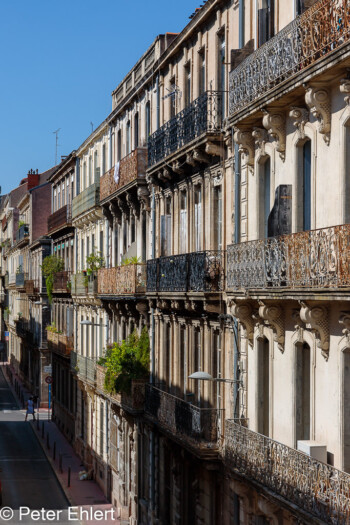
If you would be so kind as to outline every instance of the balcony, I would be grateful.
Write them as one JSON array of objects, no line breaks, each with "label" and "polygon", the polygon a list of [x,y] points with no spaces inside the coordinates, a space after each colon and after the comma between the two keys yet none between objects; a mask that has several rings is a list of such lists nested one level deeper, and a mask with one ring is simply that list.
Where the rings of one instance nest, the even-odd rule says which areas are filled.
[{"label": "balcony", "polygon": [[146,289],[146,264],[131,264],[129,265],[121,266],[113,268],[105,268],[98,270],[98,295],[134,295],[138,293],[145,293]]},{"label": "balcony", "polygon": [[80,355],[75,352],[71,351],[71,356],[70,354],[71,362],[71,369],[75,371],[79,377],[91,383],[95,383],[96,379],[96,360]]},{"label": "balcony", "polygon": [[99,205],[100,195],[100,187],[99,183],[95,183],[90,186],[84,190],[77,196],[73,199],[72,204],[72,219],[86,212],[92,208]]},{"label": "balcony", "polygon": [[147,261],[147,292],[218,292],[224,290],[224,251],[203,251],[164,257]]},{"label": "balcony", "polygon": [[25,293],[29,295],[34,295],[34,280],[30,280],[26,279],[24,283],[24,285]]},{"label": "balcony", "polygon": [[49,233],[55,230],[71,224],[72,216],[71,207],[66,205],[61,208],[52,214],[48,218],[48,231]]},{"label": "balcony", "polygon": [[20,317],[21,318],[15,319],[16,333],[16,335],[21,338],[26,339],[29,325],[28,320],[26,320]]},{"label": "balcony", "polygon": [[[333,53],[340,47],[349,42],[350,21],[347,2],[330,0],[320,0],[253,53],[231,72],[229,80],[230,102],[229,106],[230,115],[234,115],[251,104],[255,100],[263,96],[295,76],[301,76],[304,70],[308,70],[317,62],[325,59],[329,54]],[[290,82],[291,89],[293,89],[295,82]]]},{"label": "balcony", "polygon": [[70,276],[70,272],[68,271],[60,271],[62,272],[57,272],[54,278],[53,288],[53,292],[56,293],[70,293],[71,289],[70,288]]},{"label": "balcony", "polygon": [[100,201],[104,200],[126,185],[140,177],[145,177],[147,162],[147,148],[137,148],[121,160],[119,166],[119,179],[116,183],[115,174],[115,167],[114,167],[102,176],[100,182]]},{"label": "balcony", "polygon": [[21,225],[16,233],[16,243],[20,242],[24,239],[29,238],[29,226],[28,224],[24,224],[22,225]]},{"label": "balcony", "polygon": [[139,413],[144,410],[145,394],[145,381],[141,380],[133,380],[131,386],[131,391],[129,394],[123,393],[107,393],[104,386],[106,370],[104,366],[96,365],[96,388],[102,393],[107,396],[119,406],[131,413]]},{"label": "balcony", "polygon": [[15,285],[17,289],[25,290],[25,281],[27,280],[28,276],[28,274],[23,272],[17,272],[15,276]]},{"label": "balcony", "polygon": [[47,329],[47,337],[48,347],[50,351],[54,352],[63,356],[69,356],[74,347],[73,338],[66,335],[62,333],[53,332]]},{"label": "balcony", "polygon": [[272,288],[288,288],[337,289],[350,286],[350,225],[342,225],[332,227],[248,242],[228,246],[227,253],[227,291],[234,291],[250,289],[262,289],[266,291]]},{"label": "balcony", "polygon": [[211,134],[216,134],[221,133],[222,113],[222,92],[207,91],[201,95],[189,105],[150,136],[148,140],[148,167],[151,167],[197,138],[206,133]]},{"label": "balcony", "polygon": [[213,449],[217,448],[220,437],[219,426],[220,416],[224,411],[212,408],[200,408],[164,391],[158,387],[151,385],[146,385],[146,393],[145,412],[155,423],[175,437],[182,441],[186,441],[190,444],[207,448]]},{"label": "balcony", "polygon": [[303,453],[250,430],[232,420],[226,420],[225,425],[225,462],[235,473],[239,473],[250,480],[254,480],[300,508],[328,524],[347,524],[350,516],[350,475],[322,462],[318,461]]}]

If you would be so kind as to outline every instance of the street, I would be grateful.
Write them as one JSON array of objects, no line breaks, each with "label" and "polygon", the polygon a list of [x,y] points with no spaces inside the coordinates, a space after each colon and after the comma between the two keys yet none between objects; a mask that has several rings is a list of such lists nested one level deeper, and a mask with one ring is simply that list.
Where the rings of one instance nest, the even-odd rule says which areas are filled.
[{"label": "street", "polygon": [[[35,520],[29,516],[20,516],[19,507],[28,507],[32,509],[50,509],[61,510],[58,520],[49,522],[62,525],[69,523],[67,519],[67,509],[69,504],[43,451],[31,427],[31,423],[24,421],[24,410],[19,410],[1,369],[0,372],[0,479],[2,486],[2,509],[0,509],[0,524],[7,523],[17,524],[22,523],[43,523],[48,521]],[[14,515],[12,519],[6,519],[5,514],[1,514],[6,506],[14,510]]]}]

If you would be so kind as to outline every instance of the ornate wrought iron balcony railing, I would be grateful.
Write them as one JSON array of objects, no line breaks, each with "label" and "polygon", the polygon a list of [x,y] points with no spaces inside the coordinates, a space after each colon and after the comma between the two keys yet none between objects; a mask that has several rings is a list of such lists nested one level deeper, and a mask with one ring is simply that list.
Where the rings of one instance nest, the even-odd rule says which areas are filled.
[{"label": "ornate wrought iron balcony railing", "polygon": [[48,231],[50,232],[60,227],[66,226],[67,225],[71,223],[72,216],[71,211],[71,206],[66,205],[59,209],[48,217]]},{"label": "ornate wrought iron balcony railing", "polygon": [[188,106],[161,127],[148,138],[148,166],[151,167],[193,140],[205,133],[210,133],[215,134],[221,132],[222,126],[222,92],[208,91],[201,95]]},{"label": "ornate wrought iron balcony railing", "polygon": [[231,71],[229,80],[230,102],[230,115],[234,114],[284,81],[298,74],[342,45],[349,41],[350,31],[350,21],[348,0],[320,0],[311,7],[248,57],[236,68]]},{"label": "ornate wrought iron balcony railing", "polygon": [[170,291],[215,292],[222,291],[224,287],[224,251],[203,251],[177,255],[169,256],[147,261],[147,292],[153,292],[157,291],[162,292]]},{"label": "ornate wrought iron balcony railing", "polygon": [[103,295],[132,295],[138,293],[144,293],[146,289],[146,264],[131,264],[129,265],[121,266],[113,268],[105,268],[98,270],[98,294]]},{"label": "ornate wrought iron balcony railing", "polygon": [[16,243],[21,241],[25,238],[29,237],[29,225],[27,224],[22,224],[16,233]]},{"label": "ornate wrought iron balcony railing", "polygon": [[248,429],[232,420],[225,420],[225,460],[227,465],[232,467],[233,471],[259,483],[283,497],[305,511],[319,518],[323,523],[345,525],[349,523],[350,517],[350,475],[321,462],[303,453]]},{"label": "ornate wrought iron balcony railing", "polygon": [[119,166],[119,173],[116,171],[115,166],[101,177],[100,184],[100,200],[102,201],[123,187],[139,177],[145,177],[147,164],[147,149],[139,147],[134,150],[120,161]]},{"label": "ornate wrought iron balcony railing", "polygon": [[218,424],[220,412],[218,409],[210,408],[200,408],[181,399],[153,385],[146,385],[146,395],[145,412],[159,425],[180,438],[189,438],[191,441],[215,444],[220,437],[220,433],[218,429]]},{"label": "ornate wrought iron balcony railing", "polygon": [[338,288],[350,286],[350,224],[332,227],[248,242],[227,246],[227,290],[252,289],[268,289],[272,287],[303,288]]},{"label": "ornate wrought iron balcony railing", "polygon": [[94,207],[99,205],[100,195],[100,186],[99,182],[91,185],[80,193],[80,194],[73,199],[72,204],[72,217],[73,219],[83,213]]}]

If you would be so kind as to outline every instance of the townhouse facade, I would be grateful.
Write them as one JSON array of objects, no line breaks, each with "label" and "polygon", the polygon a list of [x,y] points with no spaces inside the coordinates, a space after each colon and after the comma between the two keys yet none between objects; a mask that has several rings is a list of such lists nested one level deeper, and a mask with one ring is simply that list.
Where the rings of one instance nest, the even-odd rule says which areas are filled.
[{"label": "townhouse facade", "polygon": [[[349,314],[348,310],[349,134],[349,5],[346,0],[282,1],[209,0],[194,12],[182,33],[159,35],[112,94],[112,111],[96,130],[50,173],[51,196],[46,230],[35,235],[33,223],[33,194],[44,190],[20,186],[1,202],[2,233],[3,316],[9,332],[10,363],[45,402],[43,366],[53,365],[53,418],[75,448],[90,475],[98,481],[125,524],[288,524],[349,523]],[[149,375],[132,380],[129,392],[107,390],[108,371],[104,359],[112,347],[146,330],[149,338]],[[40,267],[44,257],[50,254],[62,261],[53,283],[51,309]],[[23,320],[40,325],[39,359],[29,343]]]}]

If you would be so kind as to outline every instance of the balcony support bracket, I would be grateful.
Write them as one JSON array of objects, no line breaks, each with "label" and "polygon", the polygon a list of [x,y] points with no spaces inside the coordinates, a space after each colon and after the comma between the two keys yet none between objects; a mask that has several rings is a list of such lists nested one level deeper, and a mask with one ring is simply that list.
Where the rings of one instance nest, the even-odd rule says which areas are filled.
[{"label": "balcony support bracket", "polygon": [[285,114],[278,112],[269,112],[265,110],[264,112],[265,114],[262,121],[264,127],[268,133],[277,143],[276,147],[277,153],[279,151],[280,157],[283,161],[285,160],[286,142]]},{"label": "balcony support bracket", "polygon": [[253,312],[252,306],[248,303],[235,303],[232,299],[228,304],[230,309],[231,315],[238,319],[242,326],[245,332],[244,336],[246,337],[251,347],[253,347],[254,341],[254,320],[252,316]]},{"label": "balcony support bracket", "polygon": [[305,101],[310,110],[311,114],[319,121],[318,130],[323,136],[325,142],[328,146],[330,142],[331,120],[331,105],[329,93],[327,89],[323,87],[313,87],[307,86],[306,88]]},{"label": "balcony support bracket", "polygon": [[239,151],[243,157],[243,163],[253,168],[254,164],[255,148],[254,140],[251,133],[248,131],[243,131],[238,128],[235,128],[234,139],[235,143],[239,145]]},{"label": "balcony support bracket", "polygon": [[267,305],[261,301],[259,301],[259,316],[264,320],[264,324],[271,327],[274,335],[274,340],[277,344],[279,349],[283,354],[284,351],[285,335],[285,331],[284,314],[282,308],[278,305]]},{"label": "balcony support bracket", "polygon": [[309,120],[309,113],[307,109],[302,107],[291,107],[290,110],[289,115],[294,121],[293,123],[298,133],[299,139],[303,140],[305,137],[305,126],[306,124]]},{"label": "balcony support bracket", "polygon": [[316,342],[316,346],[321,349],[321,352],[326,361],[329,359],[329,341],[330,337],[329,320],[328,311],[326,307],[322,306],[310,307],[302,301],[300,301],[301,308],[300,315],[301,320],[306,324],[306,328],[311,330],[315,334]]}]

